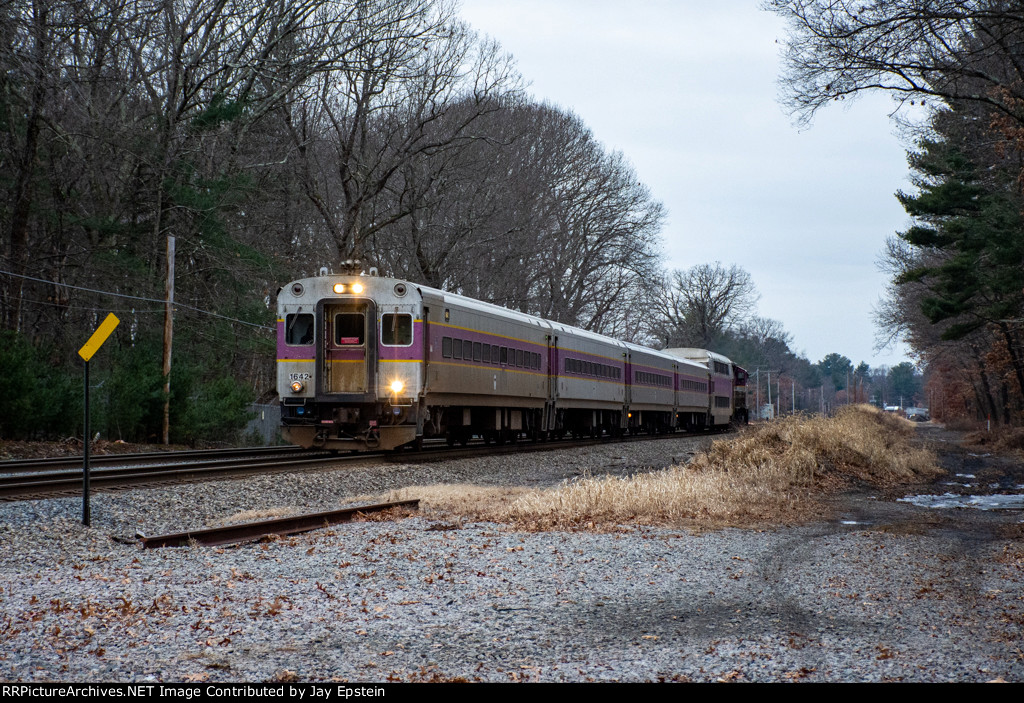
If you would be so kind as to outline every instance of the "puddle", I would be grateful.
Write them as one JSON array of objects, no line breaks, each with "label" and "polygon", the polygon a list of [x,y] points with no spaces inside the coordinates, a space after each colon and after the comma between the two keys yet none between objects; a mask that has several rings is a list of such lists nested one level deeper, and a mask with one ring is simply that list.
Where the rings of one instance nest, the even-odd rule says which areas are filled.
[{"label": "puddle", "polygon": [[898,499],[898,502],[907,502],[921,507],[936,508],[972,508],[984,510],[1024,509],[1024,495],[1007,495],[1001,494],[985,496],[966,496],[947,493],[943,495],[926,495],[910,496]]}]

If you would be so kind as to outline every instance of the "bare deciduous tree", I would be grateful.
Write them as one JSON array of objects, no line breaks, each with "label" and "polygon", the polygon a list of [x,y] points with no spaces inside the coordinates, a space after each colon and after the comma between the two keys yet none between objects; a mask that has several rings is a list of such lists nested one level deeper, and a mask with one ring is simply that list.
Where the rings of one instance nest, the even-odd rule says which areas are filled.
[{"label": "bare deciduous tree", "polygon": [[658,335],[667,346],[695,346],[708,347],[716,336],[742,322],[755,308],[759,296],[748,272],[735,265],[726,268],[718,262],[712,264],[699,264],[687,270],[673,270],[662,287],[658,307]]},{"label": "bare deciduous tree", "polygon": [[822,105],[870,90],[884,90],[904,100],[919,98],[961,99],[981,102],[1024,125],[1021,99],[1024,95],[1024,8],[1014,0],[891,0],[884,2],[873,0],[767,0],[762,6],[786,20],[789,28],[785,57],[786,71],[783,80],[787,101],[797,115],[807,121]]},{"label": "bare deciduous tree", "polygon": [[474,123],[497,108],[500,96],[518,91],[520,79],[509,56],[493,41],[482,40],[454,15],[454,6],[445,0],[374,0],[357,3],[358,10],[350,19],[354,44],[341,70],[321,76],[314,93],[287,118],[299,156],[302,188],[320,215],[340,258],[369,258],[374,253],[368,243],[378,232],[409,216],[418,203],[415,197],[386,197],[389,192],[401,187],[402,177],[412,163],[472,143]]}]

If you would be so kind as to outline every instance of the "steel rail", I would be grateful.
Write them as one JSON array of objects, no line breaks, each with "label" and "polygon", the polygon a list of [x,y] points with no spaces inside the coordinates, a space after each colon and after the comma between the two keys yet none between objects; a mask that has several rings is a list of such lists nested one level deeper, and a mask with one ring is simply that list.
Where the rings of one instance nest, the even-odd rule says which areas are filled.
[{"label": "steel rail", "polygon": [[[104,469],[91,472],[91,485],[93,489],[104,488],[118,488],[148,484],[163,484],[251,474],[262,471],[270,473],[313,467],[349,458],[321,456],[262,460],[257,461],[223,460],[195,463],[109,469]],[[49,474],[37,474],[0,477],[0,499],[7,500],[42,494],[67,493],[81,492],[82,471]]]},{"label": "steel rail", "polygon": [[194,544],[214,546],[254,540],[271,535],[287,535],[305,532],[352,520],[359,515],[374,512],[379,512],[397,507],[418,508],[419,499],[408,500],[352,507],[336,510],[198,530],[150,537],[141,537],[142,546],[147,549],[172,546],[183,546]]},{"label": "steel rail", "polygon": [[[179,460],[187,460],[224,457],[275,454],[287,455],[315,451],[293,446],[280,446],[244,448],[228,448],[205,450],[173,450],[137,453],[90,455],[90,464],[115,464],[146,463]],[[71,469],[82,466],[83,456],[80,454],[71,456],[0,460],[0,474],[14,473],[45,472],[67,468]]]}]

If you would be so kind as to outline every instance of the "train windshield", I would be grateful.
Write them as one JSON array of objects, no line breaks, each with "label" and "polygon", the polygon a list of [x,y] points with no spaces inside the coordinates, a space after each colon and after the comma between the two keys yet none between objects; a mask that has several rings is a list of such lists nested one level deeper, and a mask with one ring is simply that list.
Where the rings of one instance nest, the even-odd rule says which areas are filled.
[{"label": "train windshield", "polygon": [[365,317],[363,313],[349,312],[335,314],[334,322],[335,346],[355,346],[362,345],[364,341]]},{"label": "train windshield", "polygon": [[314,318],[312,314],[304,314],[289,314],[286,318],[286,344],[291,345],[308,345],[313,343],[314,331]]},{"label": "train windshield", "polygon": [[408,346],[412,344],[413,330],[412,316],[408,314],[396,314],[391,313],[382,315],[381,322],[381,344],[388,346]]}]

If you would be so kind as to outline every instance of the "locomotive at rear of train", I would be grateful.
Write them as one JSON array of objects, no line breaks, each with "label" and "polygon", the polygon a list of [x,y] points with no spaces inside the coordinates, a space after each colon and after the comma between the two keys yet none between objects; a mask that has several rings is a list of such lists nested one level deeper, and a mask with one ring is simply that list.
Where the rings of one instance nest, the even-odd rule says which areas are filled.
[{"label": "locomotive at rear of train", "polygon": [[282,410],[282,437],[295,445],[336,450],[392,449],[438,436],[462,444],[475,436],[495,443],[570,434],[595,436],[722,427],[745,413],[745,372],[720,355],[701,349],[652,350],[461,296],[400,280],[372,275],[325,275],[293,281],[278,293],[278,389]]}]

